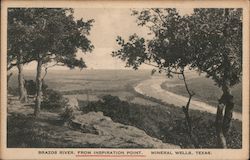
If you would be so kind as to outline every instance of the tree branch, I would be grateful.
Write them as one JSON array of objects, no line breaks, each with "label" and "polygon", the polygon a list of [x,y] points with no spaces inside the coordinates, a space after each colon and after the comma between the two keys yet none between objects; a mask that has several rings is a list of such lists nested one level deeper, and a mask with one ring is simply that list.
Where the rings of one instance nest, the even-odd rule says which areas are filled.
[{"label": "tree branch", "polygon": [[42,82],[47,74],[48,70],[48,69],[53,67],[57,65],[58,63],[58,62],[50,66],[45,67],[45,72],[43,77],[42,80]]},{"label": "tree branch", "polygon": [[192,97],[195,95],[194,92],[190,91],[188,87],[186,82],[186,78],[184,73],[184,69],[183,68],[181,72],[182,72],[183,79],[185,86],[187,93],[188,91],[189,97],[188,101],[185,108],[185,106],[182,107],[182,108],[185,115],[187,126],[188,133],[193,144],[195,148],[199,147],[199,145],[198,145],[196,137],[194,137],[193,132],[192,126],[192,122],[189,115],[189,108]]},{"label": "tree branch", "polygon": [[157,14],[159,18],[162,23],[162,24],[166,25],[165,21],[162,19],[162,17],[159,12],[158,12],[151,8],[151,10]]},{"label": "tree branch", "polygon": [[[178,72],[170,70],[166,68],[161,68],[164,70],[171,73],[176,74],[182,74],[182,72]],[[144,62],[144,64],[158,68],[160,67],[157,65],[152,64],[147,62]]]},{"label": "tree branch", "polygon": [[186,89],[190,97],[194,96],[196,94],[192,91],[190,91],[187,85],[186,78],[184,72],[184,70],[181,71],[181,72],[185,86]]},{"label": "tree branch", "polygon": [[8,65],[7,70],[9,70],[18,65],[19,64],[23,64],[28,63],[34,60],[32,59],[28,60],[24,60],[16,63],[9,63],[9,67]]}]

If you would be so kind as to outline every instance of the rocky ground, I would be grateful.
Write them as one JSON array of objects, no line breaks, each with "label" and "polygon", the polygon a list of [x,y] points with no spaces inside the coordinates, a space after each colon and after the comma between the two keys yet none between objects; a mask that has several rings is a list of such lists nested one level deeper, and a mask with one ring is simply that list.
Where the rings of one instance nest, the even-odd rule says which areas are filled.
[{"label": "rocky ground", "polygon": [[144,131],[132,126],[122,124],[113,122],[110,117],[104,116],[102,112],[90,112],[86,114],[83,114],[79,112],[75,114],[74,118],[67,123],[63,122],[59,114],[55,112],[42,111],[38,119],[32,116],[33,110],[31,103],[21,104],[16,97],[10,96],[8,98],[8,147],[73,147],[103,148],[179,148],[179,146],[166,143],[164,143],[160,140],[148,136]]}]

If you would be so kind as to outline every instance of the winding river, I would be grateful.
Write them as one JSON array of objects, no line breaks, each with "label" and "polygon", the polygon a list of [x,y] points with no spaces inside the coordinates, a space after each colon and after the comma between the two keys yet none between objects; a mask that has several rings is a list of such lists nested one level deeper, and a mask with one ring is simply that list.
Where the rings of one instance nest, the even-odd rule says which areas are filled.
[{"label": "winding river", "polygon": [[[187,97],[176,94],[173,93],[161,88],[161,84],[166,81],[166,78],[161,76],[153,76],[149,79],[145,80],[141,82],[136,86],[135,87],[135,91],[146,96],[155,98],[160,100],[165,103],[172,104],[173,104],[178,107],[185,106],[188,99]],[[191,100],[190,107],[190,109],[204,111],[214,114],[216,114],[216,110],[217,110],[215,106],[212,106],[206,103],[196,100]],[[233,118],[242,121],[242,114],[237,112],[234,112],[233,114]]]}]

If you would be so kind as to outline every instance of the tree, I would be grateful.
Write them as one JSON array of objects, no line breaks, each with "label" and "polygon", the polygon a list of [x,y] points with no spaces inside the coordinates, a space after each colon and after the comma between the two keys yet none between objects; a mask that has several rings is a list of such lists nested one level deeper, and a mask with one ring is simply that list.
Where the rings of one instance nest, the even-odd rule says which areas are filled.
[{"label": "tree", "polygon": [[[114,56],[126,61],[126,66],[132,66],[135,70],[143,63],[157,67],[161,73],[164,69],[168,77],[174,74],[182,75],[183,80],[187,91],[189,95],[189,100],[183,110],[186,116],[189,134],[195,145],[195,138],[192,138],[192,128],[188,112],[189,106],[191,99],[194,94],[187,86],[184,71],[187,68],[196,70],[206,73],[208,78],[212,78],[219,87],[221,87],[223,94],[219,100],[219,104],[217,108],[216,121],[216,129],[218,140],[218,144],[222,147],[226,148],[226,141],[225,137],[229,131],[231,122],[234,104],[230,88],[241,81],[242,69],[242,9],[194,9],[194,13],[189,16],[180,16],[175,9],[144,9],[141,11],[133,11],[133,15],[137,16],[137,22],[139,26],[146,26],[150,29],[150,34],[153,38],[147,41],[143,38],[141,38],[135,34],[129,37],[128,43],[122,37],[118,37],[117,42],[122,48],[112,53]],[[223,116],[224,107],[225,111]]]},{"label": "tree", "polygon": [[[31,43],[31,35],[33,28],[29,24],[29,20],[27,17],[26,13],[26,9],[17,9],[11,8],[9,9],[8,10],[8,23],[7,30],[8,34],[7,43],[8,47],[7,52],[7,70],[10,71],[13,67],[17,67],[18,69],[18,80],[19,96],[19,100],[22,102],[27,102],[27,93],[25,87],[25,82],[23,72],[23,65],[33,60],[31,58],[29,53],[31,49],[29,44]],[[12,75],[12,73],[11,73],[7,76],[7,80],[9,80]]]},{"label": "tree", "polygon": [[[29,8],[24,10],[29,25],[32,29],[32,34],[26,36],[31,37],[31,41],[28,45],[29,47],[28,57],[33,60],[37,62],[36,75],[36,95],[34,115],[37,116],[39,115],[42,98],[42,84],[47,72],[48,68],[55,66],[66,66],[72,69],[76,67],[84,68],[86,66],[82,58],[78,59],[76,54],[78,50],[80,50],[85,53],[89,51],[92,51],[93,47],[87,37],[92,26],[93,20],[83,21],[83,19],[75,20],[73,16],[73,9],[59,8]],[[42,69],[45,68],[45,75],[42,75]]]},{"label": "tree", "polygon": [[[130,36],[127,42],[120,36],[117,38],[117,42],[122,48],[113,52],[112,55],[121,59],[126,62],[126,67],[132,67],[137,70],[139,66],[144,63],[155,67],[161,72],[165,72],[168,77],[172,77],[176,73],[183,81],[185,85],[186,90],[189,95],[189,98],[186,106],[183,106],[183,112],[185,113],[188,133],[192,142],[194,147],[198,147],[197,141],[192,132],[192,128],[191,121],[189,115],[189,107],[191,99],[195,94],[189,88],[186,82],[185,71],[187,68],[192,69],[193,57],[192,52],[189,51],[191,47],[189,42],[190,38],[189,31],[189,26],[190,16],[183,16],[179,15],[176,9],[169,8],[161,9],[154,8],[152,9],[144,9],[139,11],[134,10],[132,14],[137,17],[137,24],[140,26],[145,26],[149,29],[149,33],[153,38],[147,41],[135,34]],[[152,72],[153,73],[157,70],[153,69]]]},{"label": "tree", "polygon": [[50,62],[54,61],[56,63],[53,65],[65,65],[70,68],[78,67],[82,68],[86,67],[86,66],[82,58],[77,60],[76,56],[77,48],[84,52],[91,51],[93,48],[90,41],[86,37],[89,33],[93,19],[86,22],[82,19],[75,21],[73,15],[73,9],[36,9],[33,14],[40,18],[35,20],[38,24],[36,34],[36,38],[33,43],[34,47],[36,51],[37,71],[36,79],[37,87],[36,106],[34,114],[37,116],[39,114],[41,102],[42,90],[42,76],[41,74],[42,66]]},{"label": "tree", "polygon": [[231,9],[228,8],[224,9],[194,9],[194,11],[190,25],[191,30],[190,31],[191,39],[190,43],[193,48],[193,52],[195,55],[193,64],[201,71],[206,73],[208,77],[213,79],[217,86],[218,86],[222,89],[223,93],[220,99],[217,107],[216,124],[216,129],[218,140],[218,145],[225,148],[227,147],[225,138],[229,130],[232,118],[233,109],[234,105],[233,97],[231,93],[231,87],[240,82],[242,73],[242,9]]}]

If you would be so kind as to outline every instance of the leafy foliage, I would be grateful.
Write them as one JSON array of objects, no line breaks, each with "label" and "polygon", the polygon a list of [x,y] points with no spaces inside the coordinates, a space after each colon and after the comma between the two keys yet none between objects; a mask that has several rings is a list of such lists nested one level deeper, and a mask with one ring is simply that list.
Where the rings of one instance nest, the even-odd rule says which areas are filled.
[{"label": "leafy foliage", "polygon": [[[22,64],[27,63],[33,60],[31,54],[29,54],[32,50],[32,46],[30,45],[32,41],[32,35],[34,28],[28,23],[30,19],[28,15],[27,14],[27,9],[17,9],[12,8],[8,9],[8,21],[7,30],[8,34],[7,41],[7,55],[8,70],[17,65],[17,63],[21,63]],[[23,57],[21,61],[18,59],[19,55]]]},{"label": "leafy foliage", "polygon": [[64,111],[60,114],[60,116],[64,123],[65,122],[66,122],[74,117],[74,112],[73,108],[66,107]]},{"label": "leafy foliage", "polygon": [[241,80],[242,66],[242,9],[195,9],[192,15],[187,15],[181,16],[176,9],[172,8],[161,9],[157,8],[152,8],[148,9],[143,9],[140,11],[134,10],[132,15],[137,17],[137,24],[140,26],[145,26],[150,30],[149,34],[152,35],[152,39],[146,40],[135,34],[130,36],[127,42],[121,37],[118,35],[117,42],[121,49],[114,51],[112,55],[126,61],[126,66],[132,66],[135,70],[143,63],[152,64],[160,70],[164,70],[167,71],[167,75],[171,75],[175,70],[182,70],[187,66],[191,69],[197,69],[201,72],[204,72],[215,81],[218,86],[227,83],[231,86],[237,84]]},{"label": "leafy foliage", "polygon": [[113,52],[113,56],[116,56],[124,61],[126,61],[126,67],[134,66],[133,67],[134,69],[138,69],[138,68],[147,58],[147,56],[145,52],[146,50],[145,46],[145,42],[144,38],[137,37],[139,36],[135,34],[129,37],[129,42],[125,43],[125,41],[121,38],[123,37],[118,37],[116,41],[122,48],[116,52]]},{"label": "leafy foliage", "polygon": [[79,49],[84,52],[92,51],[93,47],[87,37],[91,28],[92,24],[94,20],[83,21],[83,19],[75,20],[73,16],[73,9],[51,8],[10,8],[8,11],[8,55],[8,62],[13,61],[13,60],[21,49],[22,50],[24,58],[27,62],[34,60],[42,59],[44,65],[49,62],[54,62],[58,65],[65,65],[70,68],[74,68],[76,66],[82,68],[87,67],[82,58],[76,59],[76,53]]},{"label": "leafy foliage", "polygon": [[25,87],[27,91],[27,94],[30,95],[35,95],[36,93],[36,82],[33,80],[26,80],[25,83]]},{"label": "leafy foliage", "polygon": [[41,108],[44,109],[52,110],[55,109],[60,109],[64,108],[67,104],[67,99],[63,97],[63,95],[59,92],[52,89],[46,89],[43,95],[43,100],[41,104]]},{"label": "leafy foliage", "polygon": [[147,26],[150,31],[149,34],[153,36],[153,38],[147,41],[135,34],[129,37],[128,43],[126,42],[120,37],[117,38],[118,45],[120,45],[121,49],[117,51],[114,51],[112,55],[126,61],[127,66],[131,66],[136,69],[143,63],[149,64],[153,65],[159,69],[160,71],[165,70],[169,76],[175,71],[184,69],[184,67],[192,63],[192,56],[190,51],[189,34],[189,29],[188,25],[189,21],[189,16],[180,16],[176,9],[168,8],[170,9],[157,9],[153,8],[151,9],[144,9],[141,11],[133,11],[133,15],[137,17],[137,22],[139,26]]},{"label": "leafy foliage", "polygon": [[[25,80],[25,87],[27,91],[27,94],[30,95],[35,95],[36,93],[36,82],[33,80]],[[48,86],[43,80],[42,89],[44,93],[45,93],[45,92],[48,87]]]},{"label": "leafy foliage", "polygon": [[194,52],[195,56],[193,65],[195,66],[200,70],[207,73],[207,76],[212,78],[218,86],[227,85],[232,86],[236,84],[241,80],[242,68],[242,9],[195,9],[193,14],[191,18],[190,28],[190,43],[192,47],[192,52]]}]

